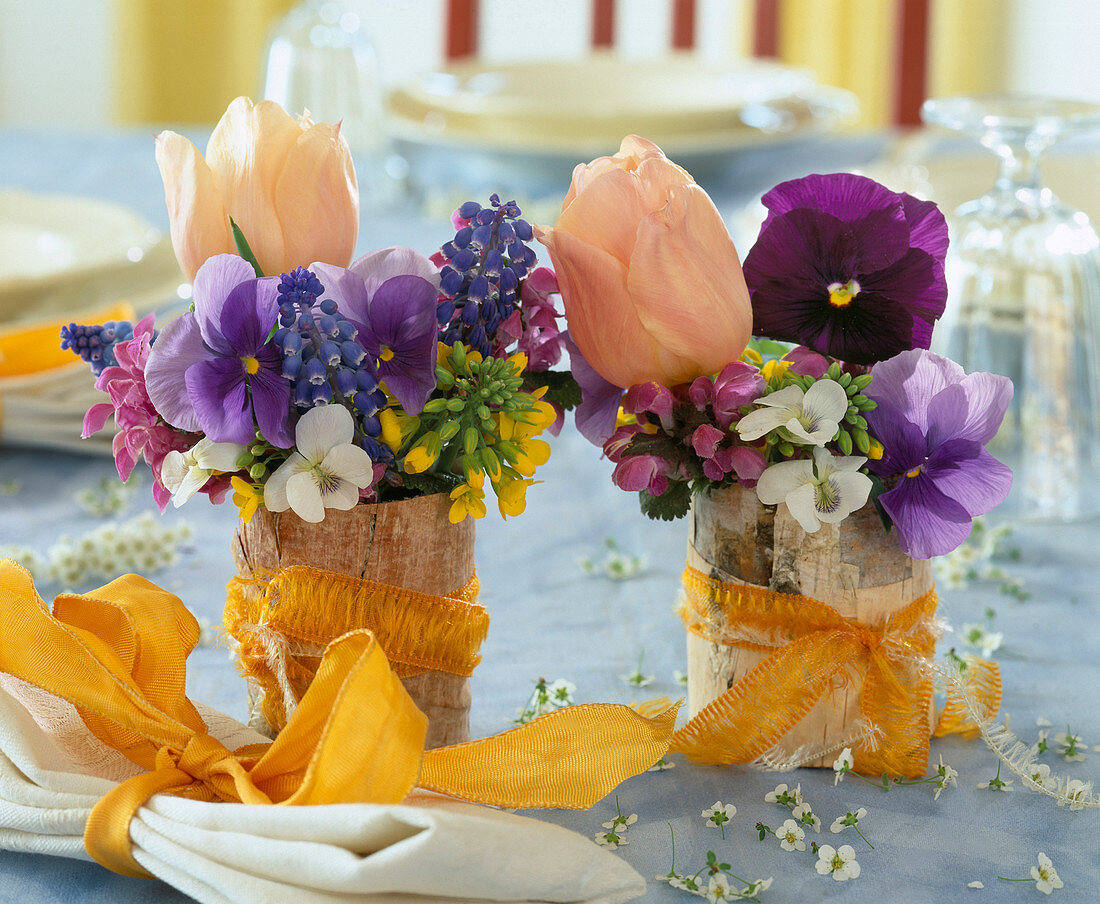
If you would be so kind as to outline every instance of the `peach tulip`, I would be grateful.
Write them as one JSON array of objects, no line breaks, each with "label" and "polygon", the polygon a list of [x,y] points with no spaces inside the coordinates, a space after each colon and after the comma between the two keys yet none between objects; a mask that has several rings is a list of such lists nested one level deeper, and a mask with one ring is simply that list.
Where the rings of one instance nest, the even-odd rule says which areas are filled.
[{"label": "peach tulip", "polygon": [[204,158],[187,138],[168,130],[156,137],[156,157],[165,187],[173,245],[181,267],[191,279],[205,260],[219,253],[237,252],[229,224],[231,217],[244,234],[265,275],[275,275],[318,261],[345,267],[351,262],[358,233],[358,188],[349,149],[338,124],[313,123],[307,112],[296,120],[275,103],[239,97],[232,102],[211,135]]},{"label": "peach tulip", "polygon": [[740,356],[751,336],[752,310],[737,252],[712,201],[687,172],[670,161],[655,144],[637,136],[627,136],[617,154],[577,166],[555,227],[538,227],[535,234],[548,249],[560,283],[570,334],[584,357],[599,374],[614,385],[624,388],[653,380],[667,387],[717,372]]}]

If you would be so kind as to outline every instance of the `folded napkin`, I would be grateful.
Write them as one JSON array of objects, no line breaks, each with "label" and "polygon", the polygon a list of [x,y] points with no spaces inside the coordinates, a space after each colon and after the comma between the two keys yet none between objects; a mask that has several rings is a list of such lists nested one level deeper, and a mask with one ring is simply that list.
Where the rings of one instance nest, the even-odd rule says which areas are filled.
[{"label": "folded napkin", "polygon": [[[129,828],[134,858],[149,872],[204,904],[244,904],[288,900],[301,904],[328,904],[393,900],[394,894],[409,902],[484,901],[587,902],[605,904],[628,901],[645,893],[645,882],[629,865],[580,835],[557,826],[416,789],[399,805],[355,804],[285,807],[205,802],[158,793],[139,809]],[[86,859],[83,832],[92,807],[113,787],[143,770],[90,734],[75,707],[9,675],[0,675],[0,849]],[[199,705],[199,710],[212,735],[231,749],[268,740],[228,717]]]}]

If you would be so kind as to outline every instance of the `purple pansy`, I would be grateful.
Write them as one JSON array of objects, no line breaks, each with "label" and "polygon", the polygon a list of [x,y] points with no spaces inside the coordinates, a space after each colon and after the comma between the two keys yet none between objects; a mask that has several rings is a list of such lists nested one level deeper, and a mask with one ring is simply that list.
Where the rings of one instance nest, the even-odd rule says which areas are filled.
[{"label": "purple pansy", "polygon": [[346,270],[329,264],[315,263],[310,267],[320,278],[341,312],[358,330],[356,339],[377,363],[378,375],[407,414],[418,414],[436,386],[435,370],[438,329],[436,310],[439,288],[439,272],[428,258],[409,248],[393,247],[374,252],[358,259]]},{"label": "purple pansy", "polygon": [[576,429],[590,442],[602,447],[615,432],[618,413],[624,390],[607,381],[590,366],[567,331],[562,334],[565,347],[570,357],[570,370],[581,390],[582,398],[574,413]]},{"label": "purple pansy", "polygon": [[252,266],[236,255],[223,254],[210,257],[197,272],[193,288],[194,311],[185,313],[164,328],[153,345],[144,374],[150,400],[167,423],[187,432],[203,432],[211,441],[250,444],[255,440],[257,424],[264,438],[283,449],[293,447],[293,435],[289,425],[291,393],[290,383],[282,376],[282,354],[268,339],[277,318],[278,278],[256,278]]},{"label": "purple pansy", "polygon": [[934,323],[944,311],[947,294],[943,263],[949,241],[944,217],[934,203],[892,192],[867,177],[850,174],[813,175],[779,184],[761,199],[769,211],[757,241],[745,259],[743,271],[750,290],[756,335],[800,343],[820,353],[858,364],[873,364],[910,349],[929,347]]},{"label": "purple pansy", "polygon": [[864,392],[879,404],[866,414],[869,430],[885,447],[883,458],[869,461],[867,467],[880,476],[900,481],[878,499],[897,527],[901,549],[910,557],[923,559],[948,553],[959,546],[969,535],[973,518],[988,511],[1004,500],[1012,486],[1012,472],[983,448],[996,434],[1014,391],[1010,379],[989,373],[966,374],[956,362],[923,350],[911,350],[874,366],[872,383]]}]

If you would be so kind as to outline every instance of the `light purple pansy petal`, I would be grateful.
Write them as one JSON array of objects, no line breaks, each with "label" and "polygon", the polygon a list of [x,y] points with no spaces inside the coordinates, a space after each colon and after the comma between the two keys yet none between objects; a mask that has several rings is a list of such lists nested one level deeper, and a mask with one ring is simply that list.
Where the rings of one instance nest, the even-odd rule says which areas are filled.
[{"label": "light purple pansy petal", "polygon": [[976,442],[957,439],[947,442],[935,449],[922,469],[924,474],[933,482],[938,490],[961,505],[971,517],[976,517],[989,511],[1004,501],[1012,487],[1012,471]]},{"label": "light purple pansy petal", "polygon": [[762,196],[762,202],[770,213],[765,225],[774,217],[799,208],[814,208],[848,222],[860,219],[872,211],[888,209],[894,219],[904,223],[904,215],[898,195],[868,177],[845,173],[815,174],[781,183]]},{"label": "light purple pansy petal", "polygon": [[901,353],[890,359],[875,364],[871,372],[874,380],[863,393],[878,402],[891,404],[924,433],[928,433],[928,412],[932,399],[946,387],[960,382],[966,376],[962,367],[953,361],[923,349],[913,349]]},{"label": "light purple pansy petal", "polygon": [[402,246],[392,246],[366,254],[351,263],[349,269],[363,279],[369,296],[373,296],[374,292],[387,280],[397,276],[407,275],[418,276],[429,281],[438,293],[440,283],[439,268],[427,257],[414,249]]},{"label": "light purple pansy petal", "polygon": [[876,408],[865,413],[869,432],[884,445],[884,453],[881,459],[868,461],[867,466],[873,473],[886,477],[902,474],[922,464],[925,460],[928,450],[926,438],[920,429],[890,403],[882,402]]},{"label": "light purple pansy petal", "polygon": [[591,367],[566,331],[563,335],[566,348],[570,356],[570,369],[582,392],[582,400],[574,412],[576,429],[590,442],[600,447],[614,434],[619,408],[623,394],[623,389],[607,381]]},{"label": "light purple pansy petal", "polygon": [[269,278],[248,280],[233,288],[224,300],[220,315],[220,331],[229,349],[224,355],[238,357],[253,357],[264,344],[278,315],[277,299],[278,279]]},{"label": "light purple pansy petal", "polygon": [[200,428],[199,420],[189,395],[185,381],[185,374],[192,365],[214,357],[203,342],[199,326],[193,313],[187,312],[165,326],[160,332],[150,351],[144,373],[147,393],[156,410],[169,425],[188,432],[197,432]]},{"label": "light purple pansy petal", "polygon": [[895,488],[877,497],[893,521],[900,547],[905,554],[916,559],[925,559],[948,553],[963,543],[972,531],[971,516],[961,504],[943,493],[928,475],[922,473],[912,478],[904,478]]},{"label": "light purple pansy petal", "polygon": [[242,283],[257,278],[251,265],[238,256],[231,254],[218,254],[207,259],[196,273],[192,294],[195,310],[195,316],[203,338],[209,348],[221,354],[232,354],[221,330],[222,307],[234,288]]},{"label": "light purple pansy petal", "polygon": [[1013,384],[1007,377],[988,373],[975,373],[966,376],[957,384],[945,388],[930,401],[928,413],[928,439],[930,449],[950,439],[962,439],[985,445],[996,435],[1013,395]]},{"label": "light purple pansy petal", "polygon": [[192,365],[187,371],[185,378],[188,394],[196,412],[201,430],[214,442],[230,442],[246,445],[255,440],[252,410],[247,398],[244,376],[244,366],[238,358],[217,357]]},{"label": "light purple pansy petal", "polygon": [[384,381],[404,410],[412,416],[420,412],[436,385],[435,364],[438,327],[435,311],[437,295],[436,289],[427,281],[419,277],[406,275],[394,277],[382,283],[370,301],[370,322],[367,327],[371,344],[362,342],[365,348],[388,349],[393,355],[387,360],[379,360],[379,378]]},{"label": "light purple pansy petal", "polygon": [[364,331],[369,319],[369,295],[361,276],[349,270],[330,264],[316,262],[309,266],[325,288],[324,296],[336,302],[340,314],[354,324],[360,332],[356,339],[362,344]]}]

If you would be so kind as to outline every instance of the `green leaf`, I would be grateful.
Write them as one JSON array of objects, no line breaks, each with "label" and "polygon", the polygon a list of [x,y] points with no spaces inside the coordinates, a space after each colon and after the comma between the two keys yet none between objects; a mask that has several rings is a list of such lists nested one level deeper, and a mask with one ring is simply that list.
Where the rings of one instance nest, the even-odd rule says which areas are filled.
[{"label": "green leaf", "polygon": [[438,493],[448,493],[460,482],[458,477],[448,474],[440,474],[428,472],[417,474],[402,474],[402,482],[406,488],[414,491],[419,495],[430,495]]},{"label": "green leaf", "polygon": [[264,275],[248,242],[243,233],[233,219],[230,217],[231,228],[233,236],[239,255],[252,266],[257,277],[263,277]]},{"label": "green leaf", "polygon": [[526,371],[523,375],[522,389],[527,392],[532,392],[544,386],[548,387],[544,399],[558,406],[567,411],[572,410],[580,404],[582,396],[581,389],[573,377],[570,371],[542,371],[536,372]]},{"label": "green leaf", "polygon": [[675,481],[670,483],[668,490],[660,496],[653,496],[644,490],[639,492],[639,501],[642,512],[648,517],[655,520],[673,521],[685,516],[689,510],[691,498],[691,491],[689,485],[684,482]]}]

